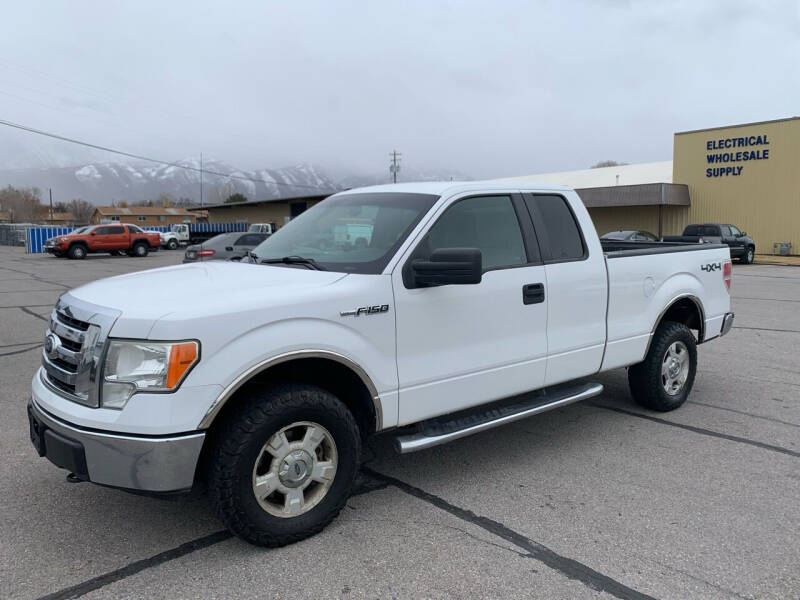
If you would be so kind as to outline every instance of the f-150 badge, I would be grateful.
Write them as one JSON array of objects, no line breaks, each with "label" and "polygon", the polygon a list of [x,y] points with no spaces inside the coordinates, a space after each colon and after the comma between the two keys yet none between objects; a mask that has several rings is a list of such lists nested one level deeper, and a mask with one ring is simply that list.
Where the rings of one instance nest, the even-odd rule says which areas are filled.
[{"label": "f-150 badge", "polygon": [[340,312],[340,316],[353,316],[357,317],[361,315],[367,315],[383,313],[388,312],[389,308],[388,303],[383,305],[377,305],[365,307],[360,307],[354,310],[342,311]]}]

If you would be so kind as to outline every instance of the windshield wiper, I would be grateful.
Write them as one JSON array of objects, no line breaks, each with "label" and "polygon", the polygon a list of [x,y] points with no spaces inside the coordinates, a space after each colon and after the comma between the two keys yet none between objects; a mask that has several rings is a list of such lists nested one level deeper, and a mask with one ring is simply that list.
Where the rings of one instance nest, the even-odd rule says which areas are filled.
[{"label": "windshield wiper", "polygon": [[315,270],[323,271],[328,270],[313,259],[295,255],[278,258],[263,259],[259,261],[262,264],[301,264]]}]

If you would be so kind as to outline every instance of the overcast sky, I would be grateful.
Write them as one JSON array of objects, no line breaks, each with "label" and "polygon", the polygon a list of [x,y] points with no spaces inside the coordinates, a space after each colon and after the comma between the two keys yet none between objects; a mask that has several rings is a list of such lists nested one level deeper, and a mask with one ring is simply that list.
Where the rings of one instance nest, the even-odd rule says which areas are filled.
[{"label": "overcast sky", "polygon": [[[496,177],[585,168],[602,159],[637,162],[671,159],[673,133],[677,131],[800,115],[800,1],[510,2],[334,2],[238,1],[32,2],[4,2],[0,46],[0,118],[102,144],[173,160],[203,153],[247,169],[307,162],[334,169],[388,174],[388,154],[394,147],[403,152],[407,165],[422,169],[453,169],[473,177]],[[0,169],[11,165],[33,149],[42,156],[82,157],[65,145],[0,127]]]}]

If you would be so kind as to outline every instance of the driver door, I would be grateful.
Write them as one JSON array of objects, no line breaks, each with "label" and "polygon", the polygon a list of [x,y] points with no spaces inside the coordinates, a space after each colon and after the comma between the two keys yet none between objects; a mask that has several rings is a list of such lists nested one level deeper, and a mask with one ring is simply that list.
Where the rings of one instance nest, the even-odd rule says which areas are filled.
[{"label": "driver door", "polygon": [[[455,198],[441,209],[428,230],[399,263],[392,276],[395,301],[399,390],[399,425],[411,423],[543,386],[547,359],[547,313],[545,269],[541,262],[530,219],[518,193]],[[426,258],[434,248],[480,248],[483,262],[482,280],[479,284],[414,287],[410,264],[416,258]],[[530,285],[543,293],[531,300]]]}]

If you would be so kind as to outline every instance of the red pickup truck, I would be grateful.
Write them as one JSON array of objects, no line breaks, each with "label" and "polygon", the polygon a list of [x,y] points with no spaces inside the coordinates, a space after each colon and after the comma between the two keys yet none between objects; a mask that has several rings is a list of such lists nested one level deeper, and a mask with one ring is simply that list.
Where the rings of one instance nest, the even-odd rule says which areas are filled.
[{"label": "red pickup truck", "polygon": [[54,237],[46,240],[43,250],[57,257],[67,256],[71,259],[83,259],[89,253],[108,253],[115,255],[124,252],[130,256],[145,257],[152,250],[157,250],[160,246],[160,235],[156,232],[146,232],[137,226],[129,224],[107,224],[87,226],[79,228],[66,235]]}]

